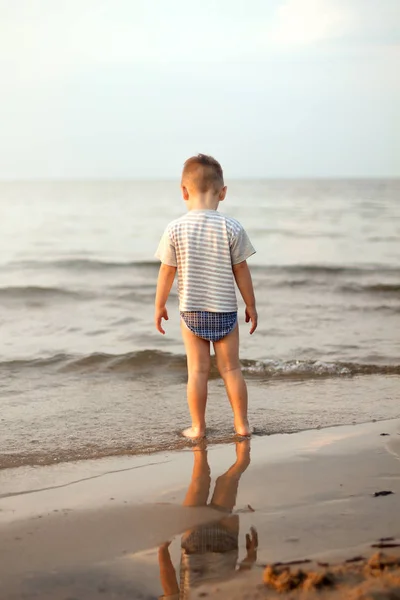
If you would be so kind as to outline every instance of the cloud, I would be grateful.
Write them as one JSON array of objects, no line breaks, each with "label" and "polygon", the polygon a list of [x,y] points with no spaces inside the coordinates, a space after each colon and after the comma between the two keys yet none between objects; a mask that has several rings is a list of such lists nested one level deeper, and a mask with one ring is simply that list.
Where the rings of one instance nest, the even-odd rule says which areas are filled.
[{"label": "cloud", "polygon": [[352,12],[346,5],[339,0],[287,0],[277,10],[274,24],[270,31],[269,38],[275,45],[282,46],[309,45],[328,39],[339,37],[347,32],[353,20]]}]

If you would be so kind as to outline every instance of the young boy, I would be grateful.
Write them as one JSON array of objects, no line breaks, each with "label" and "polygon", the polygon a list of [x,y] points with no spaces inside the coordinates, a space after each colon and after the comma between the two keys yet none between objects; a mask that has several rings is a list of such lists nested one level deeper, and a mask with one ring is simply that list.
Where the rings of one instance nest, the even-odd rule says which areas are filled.
[{"label": "young boy", "polygon": [[160,242],[156,255],[161,261],[155,301],[155,324],[158,331],[163,334],[162,319],[168,320],[166,304],[177,270],[182,334],[187,356],[188,374],[187,394],[192,426],[183,432],[184,436],[193,439],[204,437],[208,379],[210,367],[210,342],[213,342],[218,369],[224,382],[234,415],[235,432],[242,437],[250,435],[247,413],[248,404],[247,389],[241,370],[239,359],[239,336],[237,320],[237,304],[234,282],[235,280],[245,303],[245,321],[251,321],[250,335],[257,329],[257,313],[251,275],[246,261],[255,251],[245,231],[238,221],[217,212],[219,203],[225,199],[227,188],[224,184],[222,166],[212,157],[200,154],[185,161],[182,175],[181,186],[183,198],[187,204],[188,213],[168,225]]}]

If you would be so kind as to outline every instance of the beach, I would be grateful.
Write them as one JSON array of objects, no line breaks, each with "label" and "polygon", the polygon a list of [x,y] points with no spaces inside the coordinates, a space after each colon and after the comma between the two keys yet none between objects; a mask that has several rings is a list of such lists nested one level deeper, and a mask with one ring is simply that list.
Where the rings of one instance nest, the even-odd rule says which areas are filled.
[{"label": "beach", "polygon": [[[248,335],[243,304],[239,298],[241,363],[249,392],[250,442],[234,440],[231,409],[213,360],[210,378],[206,445],[194,446],[180,435],[189,422],[186,401],[186,359],[181,338],[176,288],[172,290],[166,336],[159,336],[153,325],[153,306],[158,267],[153,255],[167,223],[185,212],[176,183],[170,181],[0,182],[0,330],[0,600],[78,600],[100,598],[154,599],[163,594],[168,598],[189,598],[201,593],[216,598],[274,597],[276,590],[263,584],[267,564],[310,559],[290,568],[317,571],[316,561],[333,563],[361,556],[370,561],[381,538],[400,539],[399,496],[400,289],[398,180],[256,180],[229,182],[228,195],[220,209],[243,223],[257,252],[249,261],[257,299],[260,326],[253,336]],[[361,560],[353,568],[368,569]],[[381,550],[391,555],[397,547]]]},{"label": "beach", "polygon": [[1,139],[0,144],[0,600],[400,600],[400,93],[399,64],[400,0],[305,0],[170,2],[142,0],[0,0]]},{"label": "beach", "polygon": [[[400,543],[400,522],[399,499],[400,421],[391,421],[272,436],[208,447],[196,446],[180,451],[143,456],[110,458],[42,467],[23,467],[3,471],[0,505],[0,581],[4,600],[22,598],[156,598],[163,593],[160,577],[159,548],[168,541],[171,560],[179,574],[182,537],[185,531],[207,524],[219,524],[222,511],[215,506],[182,506],[188,489],[194,482],[194,460],[205,460],[210,469],[209,493],[235,463],[239,446],[241,468],[234,474],[234,504],[230,518],[239,521],[237,565],[226,572],[206,571],[186,597],[245,598],[274,597],[266,587],[260,591],[265,565],[281,562],[313,560],[331,564],[361,556],[369,558],[377,551],[371,546],[383,539],[393,540],[392,547]],[[245,536],[252,528],[258,532],[257,555],[246,562]],[[240,563],[252,570],[237,572]],[[383,551],[393,553],[399,549],[394,547]],[[374,495],[391,491],[389,495]],[[202,485],[201,475],[196,483]],[[242,459],[248,452],[249,460]]]}]

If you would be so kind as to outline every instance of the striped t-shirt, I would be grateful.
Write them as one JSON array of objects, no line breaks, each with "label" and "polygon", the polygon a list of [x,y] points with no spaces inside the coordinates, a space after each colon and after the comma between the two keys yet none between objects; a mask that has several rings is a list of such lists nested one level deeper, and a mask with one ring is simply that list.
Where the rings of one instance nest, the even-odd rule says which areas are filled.
[{"label": "striped t-shirt", "polygon": [[179,308],[181,312],[194,311],[225,312],[233,312],[237,310],[237,303],[232,265],[242,262],[251,256],[255,251],[243,227],[237,220],[223,215],[215,210],[195,209],[169,224],[162,237],[155,256],[164,264],[177,267],[178,274]]}]

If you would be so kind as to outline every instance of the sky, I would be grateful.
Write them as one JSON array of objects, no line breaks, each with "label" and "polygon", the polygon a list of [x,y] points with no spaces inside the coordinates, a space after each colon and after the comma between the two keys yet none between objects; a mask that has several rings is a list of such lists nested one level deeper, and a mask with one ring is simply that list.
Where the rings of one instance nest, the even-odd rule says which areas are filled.
[{"label": "sky", "polygon": [[214,155],[221,163],[229,178],[308,177],[400,177],[400,0],[149,0],[0,0],[0,179],[158,179],[179,177],[182,164],[187,157],[200,152]]}]

